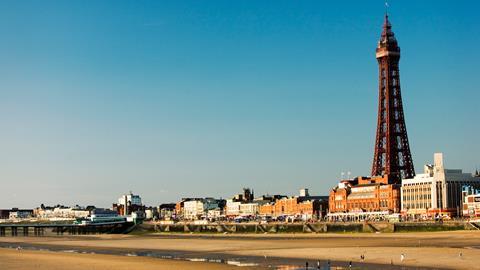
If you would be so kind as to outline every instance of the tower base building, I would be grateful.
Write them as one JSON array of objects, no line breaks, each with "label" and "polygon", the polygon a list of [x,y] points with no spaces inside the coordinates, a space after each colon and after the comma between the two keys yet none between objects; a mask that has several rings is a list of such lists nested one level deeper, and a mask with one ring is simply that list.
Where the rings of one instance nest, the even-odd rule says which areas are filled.
[{"label": "tower base building", "polygon": [[331,190],[329,197],[329,210],[328,219],[333,220],[350,221],[368,219],[379,219],[388,218],[391,214],[400,213],[400,185],[396,184],[392,184],[392,181],[387,174],[383,176],[369,177],[359,177],[349,180],[342,180],[336,187]]}]

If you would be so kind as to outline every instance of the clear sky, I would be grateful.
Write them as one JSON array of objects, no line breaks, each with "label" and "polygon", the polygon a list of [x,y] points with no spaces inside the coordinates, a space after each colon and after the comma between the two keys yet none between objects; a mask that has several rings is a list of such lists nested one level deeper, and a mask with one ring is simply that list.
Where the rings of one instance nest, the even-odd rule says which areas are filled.
[{"label": "clear sky", "polygon": [[[337,182],[342,171],[351,171],[353,175],[368,175],[371,169],[377,110],[377,65],[374,53],[383,22],[384,4],[382,0],[370,1],[213,1],[33,1],[0,1],[0,207],[34,207],[40,204],[92,204],[109,207],[121,194],[130,190],[141,195],[148,205],[174,201],[187,196],[229,197],[245,187],[253,188],[256,194],[296,194],[300,188],[308,187],[314,195],[325,195]],[[397,1],[390,2],[390,18],[402,51],[400,70],[407,126],[416,171],[421,172],[424,164],[432,161],[434,151],[445,153],[446,166],[471,172],[480,165],[479,79],[480,5],[478,1]]]}]

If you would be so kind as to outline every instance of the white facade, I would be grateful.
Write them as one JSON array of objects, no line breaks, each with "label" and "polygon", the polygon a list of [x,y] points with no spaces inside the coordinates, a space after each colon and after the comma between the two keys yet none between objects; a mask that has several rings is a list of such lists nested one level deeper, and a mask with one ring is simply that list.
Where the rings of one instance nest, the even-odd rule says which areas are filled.
[{"label": "white facade", "polygon": [[155,214],[153,210],[151,209],[146,209],[145,212],[145,219],[149,220],[153,219]]},{"label": "white facade", "polygon": [[463,204],[463,216],[472,218],[479,217],[480,217],[480,194],[476,194],[474,195],[469,195],[465,196]]},{"label": "white facade", "polygon": [[245,216],[246,215],[253,216],[258,214],[259,212],[259,207],[258,203],[244,203],[240,205],[240,214]]},{"label": "white facade", "polygon": [[131,212],[132,210],[130,209],[134,206],[142,206],[142,201],[140,196],[139,195],[135,195],[130,192],[129,194],[125,194],[121,196],[118,200],[118,204],[123,206],[123,215],[127,215],[132,214]]},{"label": "white facade", "polygon": [[54,207],[56,208],[51,208],[43,209],[39,208],[34,211],[37,213],[35,213],[38,218],[47,219],[67,219],[86,218],[90,213],[88,210],[84,209],[69,207]]},{"label": "white facade", "polygon": [[233,200],[234,199],[228,199],[226,203],[226,215],[229,216],[236,216],[257,215],[259,212],[259,204],[257,203],[243,203],[239,201],[238,202]]},{"label": "white facade", "polygon": [[460,215],[462,210],[462,187],[467,184],[477,188],[480,188],[480,178],[471,176],[473,174],[465,173],[458,169],[445,169],[443,162],[443,153],[434,153],[434,165],[424,165],[424,174],[418,174],[412,179],[402,179],[401,202],[402,213],[410,215],[424,215],[443,214],[453,216]]},{"label": "white facade", "polygon": [[31,217],[31,212],[29,211],[25,211],[19,210],[17,211],[13,211],[9,213],[9,219],[23,219]]},{"label": "white facade", "polygon": [[204,214],[204,206],[202,201],[198,200],[194,200],[192,201],[188,201],[184,202],[184,206],[183,213],[185,219],[190,219],[188,220],[197,219],[200,217]]},{"label": "white facade", "polygon": [[309,190],[308,188],[305,188],[301,189],[299,193],[300,193],[300,197],[305,197],[310,196],[309,194]]},{"label": "white facade", "polygon": [[131,193],[123,195],[118,199],[118,204],[123,205],[125,205],[125,203],[130,203],[130,205],[136,205],[140,206],[142,205],[142,201],[140,196],[139,195],[135,195]]},{"label": "white facade", "polygon": [[194,220],[196,219],[200,219],[207,216],[207,212],[210,210],[215,209],[219,207],[218,202],[217,200],[211,199],[200,199],[202,200],[197,200],[185,201],[184,204],[183,211],[183,215],[184,219]]},{"label": "white facade", "polygon": [[214,209],[208,210],[207,214],[207,218],[212,219],[216,219],[222,217],[223,217],[223,213],[222,209],[218,208],[216,208]]},{"label": "white facade", "polygon": [[241,202],[233,201],[232,199],[228,199],[226,203],[226,215],[229,216],[236,216],[240,215],[240,208]]}]

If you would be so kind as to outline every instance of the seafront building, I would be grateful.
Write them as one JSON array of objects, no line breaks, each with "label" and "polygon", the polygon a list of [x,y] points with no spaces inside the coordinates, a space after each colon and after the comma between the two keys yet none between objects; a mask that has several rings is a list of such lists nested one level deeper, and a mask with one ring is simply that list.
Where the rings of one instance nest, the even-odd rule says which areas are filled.
[{"label": "seafront building", "polygon": [[450,217],[462,215],[463,207],[462,190],[466,185],[474,189],[480,189],[480,178],[469,173],[465,173],[460,169],[444,169],[443,153],[434,153],[434,164],[429,164],[424,166],[424,173],[416,175],[414,178],[402,180],[401,194],[401,202],[402,214],[414,217],[451,216]]},{"label": "seafront building", "polygon": [[82,207],[77,205],[73,207],[65,206],[61,205],[51,206],[46,206],[42,205],[34,210],[34,216],[40,219],[59,220],[66,219],[70,219],[85,218],[90,215],[91,210],[95,208],[94,206],[88,207]]},{"label": "seafront building", "polygon": [[162,204],[158,206],[159,219],[164,220],[169,220],[175,217],[175,210],[176,204],[174,203],[165,203],[167,204]]},{"label": "seafront building", "polygon": [[330,212],[327,217],[331,220],[351,220],[362,219],[370,217],[375,218],[385,218],[391,214],[400,212],[400,185],[392,182],[388,175],[383,176],[367,177],[357,177],[353,179],[343,180],[334,188],[330,191],[329,200],[329,206]]},{"label": "seafront building", "polygon": [[183,219],[189,220],[193,220],[204,219],[207,217],[209,211],[218,209],[222,209],[224,204],[224,200],[211,198],[203,198],[199,199],[189,200],[184,202],[182,211],[183,215]]},{"label": "seafront building", "polygon": [[224,218],[225,217],[224,213],[224,209],[217,207],[218,208],[211,209],[207,211],[206,218],[209,220],[220,220]]},{"label": "seafront building", "polygon": [[186,202],[196,200],[202,200],[202,198],[195,198],[189,197],[191,198],[183,198],[175,204],[174,217],[179,219],[184,217],[184,206]]},{"label": "seafront building", "polygon": [[154,220],[158,219],[159,215],[158,208],[156,207],[146,207],[145,210],[145,219],[148,220]]},{"label": "seafront building", "polygon": [[263,195],[254,199],[254,191],[248,188],[244,188],[242,193],[237,194],[226,200],[218,200],[211,198],[184,198],[180,201],[176,203],[174,211],[171,215],[180,220],[198,220],[202,219],[215,220],[233,220],[239,218],[250,220],[255,220],[260,215],[266,217],[293,216],[305,220],[318,219],[322,218],[327,214],[328,208],[328,196],[311,196],[307,189],[302,189],[299,196],[288,197],[283,195]]},{"label": "seafront building", "polygon": [[[480,189],[477,189],[471,186],[466,186],[463,188],[462,195],[463,201],[462,213],[463,217],[468,218],[479,218],[480,216]],[[476,176],[480,178],[480,173],[479,175],[478,170],[475,175]]]},{"label": "seafront building", "polygon": [[34,216],[33,211],[34,210],[28,209],[23,209],[13,208],[9,213],[8,219],[13,220],[30,218]]},{"label": "seafront building", "polygon": [[11,209],[0,209],[0,219],[16,219],[29,218],[34,216],[34,210],[30,209],[25,209],[13,208]]},{"label": "seafront building", "polygon": [[226,200],[225,211],[225,216],[228,218],[233,218],[239,216],[254,216],[258,214],[259,210],[259,204],[256,202],[254,202],[254,191],[249,188],[244,188],[242,193],[236,194],[230,199]]},{"label": "seafront building", "polygon": [[254,216],[258,214],[259,212],[259,203],[249,202],[236,201],[233,199],[229,199],[226,201],[226,205],[225,212],[227,217],[248,216]]},{"label": "seafront building", "polygon": [[124,194],[118,199],[118,203],[112,205],[112,209],[116,211],[119,215],[123,215],[126,216],[138,211],[143,212],[145,211],[145,208],[142,203],[141,197],[138,195],[133,194],[132,192],[127,193],[129,194]]},{"label": "seafront building", "polygon": [[316,220],[321,219],[326,216],[328,209],[328,196],[311,196],[308,191],[308,189],[301,189],[299,196],[287,197],[281,197],[273,202],[264,204],[259,207],[259,214],[263,216],[270,216],[276,218],[284,216],[288,216],[298,218],[302,220]]}]

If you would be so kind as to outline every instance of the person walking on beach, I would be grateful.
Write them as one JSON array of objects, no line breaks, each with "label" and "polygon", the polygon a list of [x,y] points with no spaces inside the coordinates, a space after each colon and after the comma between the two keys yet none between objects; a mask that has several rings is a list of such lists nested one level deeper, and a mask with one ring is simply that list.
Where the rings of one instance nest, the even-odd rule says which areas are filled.
[{"label": "person walking on beach", "polygon": [[308,260],[306,263],[306,268],[304,269],[308,270],[309,266]]},{"label": "person walking on beach", "polygon": [[349,268],[352,268],[352,261],[349,261]]},{"label": "person walking on beach", "polygon": [[320,260],[317,260],[317,269],[321,269],[320,266]]},{"label": "person walking on beach", "polygon": [[402,253],[400,257],[400,261],[403,262],[405,258],[405,254]]}]

